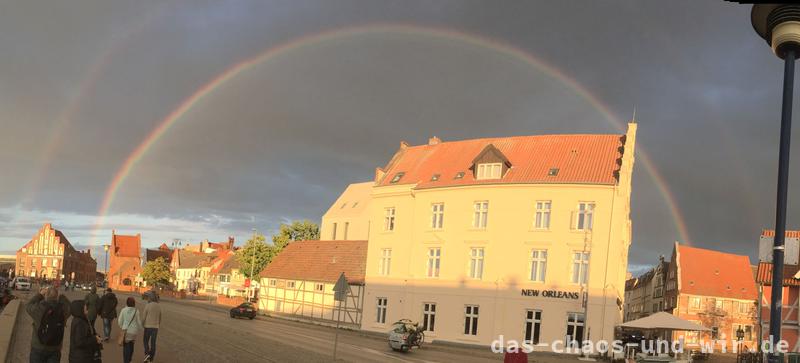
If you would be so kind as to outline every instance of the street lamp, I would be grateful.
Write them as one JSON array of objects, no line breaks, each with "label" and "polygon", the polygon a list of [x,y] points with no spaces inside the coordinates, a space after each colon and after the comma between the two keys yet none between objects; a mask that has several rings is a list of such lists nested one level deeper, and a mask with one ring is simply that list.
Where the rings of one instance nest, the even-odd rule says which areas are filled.
[{"label": "street lamp", "polygon": [[108,254],[110,246],[111,245],[103,245],[103,248],[105,252],[105,270],[104,279],[106,283],[106,287],[107,287],[108,279],[108,266],[109,262],[108,259]]},{"label": "street lamp", "polygon": [[[774,53],[780,58],[784,60],[784,77],[780,137],[775,232],[773,247],[773,268],[769,330],[772,342],[779,342],[781,335],[782,309],[782,290],[783,280],[785,227],[786,219],[790,143],[791,131],[792,103],[795,61],[800,51],[800,5],[788,4],[784,5],[772,4],[753,5],[751,13],[751,21],[754,29],[771,47]],[[769,362],[778,362],[782,360],[781,356],[775,350],[771,342],[770,351],[768,355]]]},{"label": "street lamp", "polygon": [[250,283],[248,286],[248,301],[252,301],[252,297],[250,295],[252,294],[253,288],[252,290],[253,281],[254,267],[256,252],[256,232],[257,232],[256,228],[252,228],[253,234],[253,251],[251,260]]}]

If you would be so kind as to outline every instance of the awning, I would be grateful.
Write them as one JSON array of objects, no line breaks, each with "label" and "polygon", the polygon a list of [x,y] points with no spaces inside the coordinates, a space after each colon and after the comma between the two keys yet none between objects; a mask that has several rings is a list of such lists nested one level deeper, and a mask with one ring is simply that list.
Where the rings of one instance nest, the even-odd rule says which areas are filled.
[{"label": "awning", "polygon": [[649,316],[621,324],[620,327],[638,329],[664,329],[686,331],[709,331],[710,329],[704,327],[673,315],[665,312],[660,312]]}]

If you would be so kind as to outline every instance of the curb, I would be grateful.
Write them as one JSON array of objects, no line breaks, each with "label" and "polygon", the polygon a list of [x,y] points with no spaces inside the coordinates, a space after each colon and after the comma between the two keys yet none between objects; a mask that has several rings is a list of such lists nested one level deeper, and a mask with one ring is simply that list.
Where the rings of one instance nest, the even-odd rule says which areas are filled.
[{"label": "curb", "polygon": [[0,314],[0,362],[8,362],[10,352],[12,347],[11,346],[14,340],[16,322],[17,322],[18,313],[21,303],[19,299],[14,299],[7,304]]}]

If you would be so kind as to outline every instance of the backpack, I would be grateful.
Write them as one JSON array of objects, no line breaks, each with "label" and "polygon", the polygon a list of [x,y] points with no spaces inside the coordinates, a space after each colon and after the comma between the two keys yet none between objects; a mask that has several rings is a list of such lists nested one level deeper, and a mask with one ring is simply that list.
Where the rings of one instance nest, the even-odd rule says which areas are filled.
[{"label": "backpack", "polygon": [[65,326],[65,316],[63,310],[62,304],[58,303],[53,304],[48,304],[44,314],[41,319],[37,333],[40,342],[46,346],[55,346],[60,345],[63,339]]}]

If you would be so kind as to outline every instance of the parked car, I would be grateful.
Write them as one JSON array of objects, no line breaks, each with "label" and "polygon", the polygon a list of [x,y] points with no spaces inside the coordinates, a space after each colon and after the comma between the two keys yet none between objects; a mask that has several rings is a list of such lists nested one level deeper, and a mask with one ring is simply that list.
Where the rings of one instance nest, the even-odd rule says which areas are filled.
[{"label": "parked car", "polygon": [[14,290],[23,290],[30,291],[31,289],[31,284],[30,280],[26,277],[14,277],[16,278],[12,281],[11,286]]},{"label": "parked car", "polygon": [[230,310],[230,317],[232,318],[241,317],[245,317],[250,319],[254,319],[257,313],[255,306],[252,303],[246,302],[235,307]]},{"label": "parked car", "polygon": [[91,290],[92,286],[91,284],[87,283],[81,285],[81,290],[86,291],[87,291]]}]

